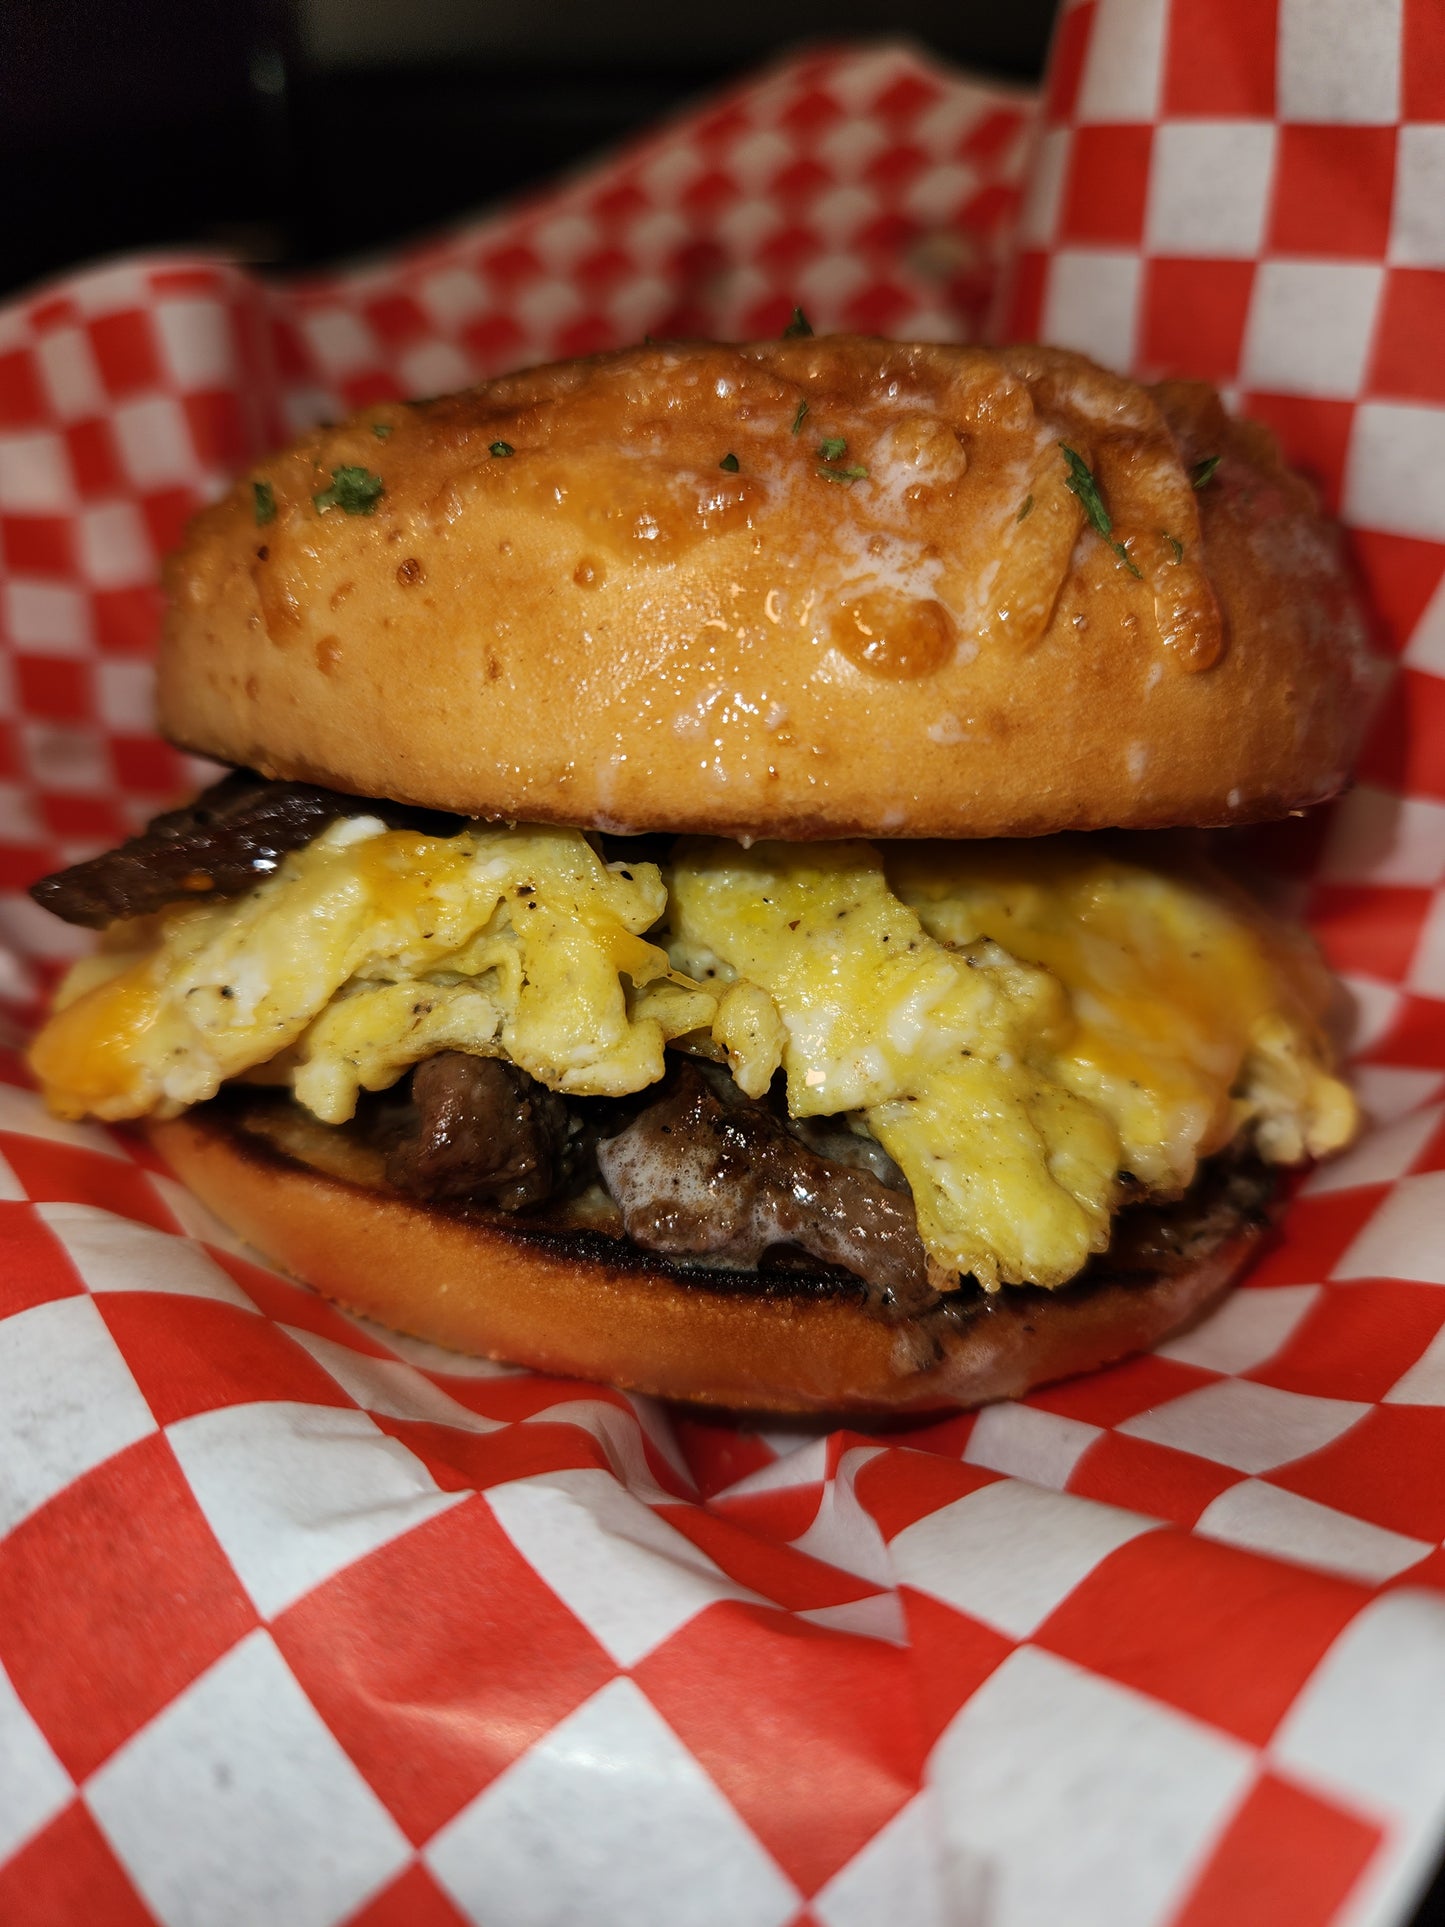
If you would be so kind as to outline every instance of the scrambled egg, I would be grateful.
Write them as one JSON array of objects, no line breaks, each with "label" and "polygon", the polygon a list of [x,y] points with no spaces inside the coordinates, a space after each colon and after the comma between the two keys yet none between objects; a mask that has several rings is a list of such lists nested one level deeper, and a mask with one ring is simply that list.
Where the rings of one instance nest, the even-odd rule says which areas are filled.
[{"label": "scrambled egg", "polygon": [[445,839],[385,828],[375,817],[338,822],[243,899],[170,908],[155,917],[112,927],[105,950],[73,971],[30,1056],[51,1106],[64,1116],[166,1116],[214,1095],[222,1082],[267,1067],[267,1081],[284,1081],[323,1122],[341,1123],[353,1114],[359,1088],[384,1089],[422,1056],[449,1049],[507,1057],[552,1089],[586,1095],[621,1095],[660,1079],[666,1040],[711,1022],[716,1000],[675,980],[665,951],[642,936],[665,910],[666,891],[655,865],[605,865],[578,831],[473,829]]},{"label": "scrambled egg", "polygon": [[1166,1196],[1186,1189],[1197,1164],[1249,1125],[1264,1156],[1290,1162],[1340,1147],[1356,1127],[1352,1096],[1331,1074],[1318,1024],[1328,985],[1318,961],[1245,905],[1183,880],[1110,859],[1083,842],[981,845],[760,845],[747,853],[717,842],[680,844],[671,872],[672,959],[692,975],[762,988],[780,1014],[783,1043],[759,1065],[729,1037],[735,1075],[746,1089],[782,1064],[793,1116],[856,1112],[908,1177],[924,1242],[937,1262],[983,1283],[1062,1284],[1105,1244],[1128,1177]]},{"label": "scrambled egg", "polygon": [[1313,955],[1226,891],[1103,856],[1084,839],[991,845],[737,845],[709,839],[679,841],[668,865],[605,863],[579,831],[478,827],[437,839],[357,817],[336,824],[243,899],[184,905],[111,929],[99,954],[74,969],[31,1057],[51,1105],[64,1116],[170,1115],[239,1077],[284,1084],[327,1124],[351,1117],[360,1091],[386,1088],[419,1058],[448,1048],[507,1057],[551,1088],[580,1095],[626,1095],[660,1079],[667,1045],[725,1057],[743,1091],[760,1096],[781,1067],[793,1116],[845,1114],[884,1145],[910,1181],[923,1240],[939,1266],[982,1282],[1063,1284],[1105,1244],[1125,1188],[1173,1195],[1187,1186],[1199,1161],[1248,1130],[1264,1156],[1286,1162],[1338,1148],[1354,1131],[1354,1102],[1330,1071],[1318,1023],[1326,981]]}]

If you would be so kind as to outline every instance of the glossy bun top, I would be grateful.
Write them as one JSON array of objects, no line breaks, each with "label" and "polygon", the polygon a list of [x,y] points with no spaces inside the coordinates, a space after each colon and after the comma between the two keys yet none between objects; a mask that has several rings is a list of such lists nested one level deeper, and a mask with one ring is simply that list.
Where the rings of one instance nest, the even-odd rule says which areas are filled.
[{"label": "glossy bun top", "polygon": [[699,830],[745,837],[971,836],[1245,820],[1284,813],[1336,792],[1356,750],[1373,665],[1333,530],[1263,429],[1231,421],[1205,386],[1141,387],[1062,350],[966,348],[827,336],[745,345],[661,344],[523,372],[432,402],[377,405],[265,462],[197,522],[173,565],[160,685],[163,728],[186,747],[283,776],[485,816],[636,830]]}]

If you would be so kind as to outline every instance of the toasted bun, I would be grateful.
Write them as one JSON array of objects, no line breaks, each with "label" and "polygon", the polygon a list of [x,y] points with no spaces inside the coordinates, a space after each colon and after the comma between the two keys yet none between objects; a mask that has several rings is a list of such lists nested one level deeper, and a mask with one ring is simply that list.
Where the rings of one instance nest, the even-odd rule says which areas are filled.
[{"label": "toasted bun", "polygon": [[[797,839],[855,834],[953,837],[1235,821],[1281,814],[1337,791],[1355,751],[1369,671],[1359,616],[1330,530],[1263,430],[1228,421],[1210,389],[1177,383],[1147,390],[1062,351],[901,345],[844,336],[738,346],[654,345],[518,374],[436,402],[381,405],[305,437],[200,517],[172,568],[159,694],[164,731],[182,745],[261,772],[488,817]],[[1087,514],[1061,443],[1092,473],[1114,526],[1107,540]],[[345,469],[361,494],[324,506]],[[1218,469],[1196,489],[1190,469],[1218,455]]]},{"label": "toasted bun", "polygon": [[738,1410],[882,1417],[973,1407],[1146,1350],[1194,1319],[1239,1275],[1261,1233],[1260,1217],[1212,1213],[1175,1266],[1152,1282],[1099,1280],[1058,1293],[1007,1289],[966,1318],[934,1316],[896,1327],[864,1309],[860,1291],[829,1275],[686,1270],[610,1236],[529,1230],[517,1218],[424,1206],[376,1184],[364,1154],[341,1132],[326,1132],[325,1171],[301,1160],[316,1131],[263,1136],[244,1128],[245,1110],[213,1103],[148,1127],[155,1144],[185,1184],[264,1255],[352,1311],[449,1349],[679,1400]]}]

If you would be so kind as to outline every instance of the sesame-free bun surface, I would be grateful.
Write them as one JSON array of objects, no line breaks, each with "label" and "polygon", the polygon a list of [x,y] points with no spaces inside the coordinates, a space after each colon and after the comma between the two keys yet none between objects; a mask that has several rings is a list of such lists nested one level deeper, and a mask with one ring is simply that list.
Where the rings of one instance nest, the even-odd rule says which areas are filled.
[{"label": "sesame-free bun surface", "polygon": [[[266,773],[488,817],[751,836],[967,836],[1236,821],[1275,815],[1329,796],[1346,780],[1372,681],[1359,614],[1330,529],[1262,429],[1229,421],[1208,388],[1177,383],[1146,390],[1063,351],[920,346],[836,336],[748,345],[664,344],[523,372],[432,403],[378,405],[263,464],[199,519],[173,565],[159,685],[163,729],[181,745]],[[1114,527],[1106,538],[1070,489],[1068,447],[1093,477]],[[356,513],[326,502],[338,470],[363,471]],[[1212,477],[1193,487],[1195,465],[1218,456]]]},{"label": "sesame-free bun surface", "polygon": [[863,1308],[860,1290],[790,1286],[785,1274],[687,1272],[618,1238],[537,1230],[500,1213],[432,1207],[394,1192],[376,1177],[375,1159],[349,1137],[261,1098],[254,1105],[211,1103],[146,1127],[160,1152],[187,1186],[264,1255],[352,1311],[450,1349],[680,1400],[738,1410],[841,1413],[874,1418],[974,1406],[1103,1365],[1154,1345],[1193,1320],[1231,1284],[1256,1250],[1264,1219],[1256,1211],[1207,1218],[1185,1260],[1152,1281],[1102,1279],[1058,1292],[1006,1289],[968,1318],[894,1326]]}]

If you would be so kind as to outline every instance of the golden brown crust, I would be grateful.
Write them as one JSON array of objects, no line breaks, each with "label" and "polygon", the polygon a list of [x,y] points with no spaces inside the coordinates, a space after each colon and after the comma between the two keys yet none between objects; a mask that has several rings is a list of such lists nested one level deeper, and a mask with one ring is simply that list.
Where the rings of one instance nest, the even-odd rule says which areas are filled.
[{"label": "golden brown crust", "polygon": [[966,1319],[932,1317],[903,1327],[888,1324],[847,1293],[734,1290],[709,1286],[705,1272],[684,1283],[675,1268],[617,1240],[619,1260],[598,1255],[615,1241],[530,1234],[510,1220],[435,1210],[375,1185],[363,1155],[354,1160],[360,1183],[337,1174],[347,1168],[345,1135],[336,1132],[324,1174],[239,1127],[233,1113],[213,1104],[147,1128],[182,1182],[267,1257],[353,1311],[451,1349],[666,1397],[736,1410],[835,1413],[874,1418],[960,1408],[1022,1395],[1031,1388],[1150,1348],[1192,1320],[1232,1283],[1252,1253],[1260,1228],[1245,1224],[1186,1268],[1150,1283],[1105,1283],[1056,1294],[1005,1291]]},{"label": "golden brown crust", "polygon": [[[1210,390],[1178,383],[1147,391],[1064,351],[911,346],[843,337],[740,346],[660,345],[519,374],[431,404],[386,404],[304,438],[200,517],[173,566],[160,683],[163,728],[185,746],[274,774],[491,817],[794,838],[855,834],[953,836],[1232,821],[1275,815],[1330,795],[1346,780],[1370,676],[1358,613],[1329,529],[1264,432],[1227,421]],[[313,504],[346,466],[380,478],[385,491],[367,515]],[[1116,525],[1107,541],[1087,522],[1060,443],[1092,469]],[[1205,488],[1191,488],[1190,465],[1216,453],[1222,460]],[[270,490],[275,519],[258,523],[253,480]]]}]

